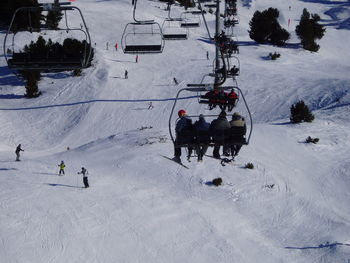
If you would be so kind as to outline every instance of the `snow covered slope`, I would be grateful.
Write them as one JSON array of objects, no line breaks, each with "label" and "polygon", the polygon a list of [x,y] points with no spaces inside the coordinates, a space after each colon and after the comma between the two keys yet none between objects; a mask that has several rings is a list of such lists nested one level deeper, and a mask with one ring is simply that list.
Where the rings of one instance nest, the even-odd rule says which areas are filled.
[{"label": "snow covered slope", "polygon": [[[162,55],[140,55],[137,64],[133,55],[127,55],[113,48],[115,42],[120,43],[125,24],[132,21],[132,7],[129,0],[76,0],[74,4],[82,10],[96,49],[94,67],[84,70],[82,77],[72,77],[70,72],[46,75],[38,84],[43,95],[36,99],[25,99],[23,85],[7,68],[1,53],[0,66],[0,254],[1,262],[246,262],[346,262],[350,259],[349,156],[350,143],[349,122],[350,88],[349,1],[274,0],[238,1],[239,24],[235,30],[240,46],[241,75],[237,79],[253,114],[254,128],[250,146],[243,147],[234,165],[221,166],[219,161],[206,156],[203,163],[182,160],[189,170],[163,157],[173,156],[173,148],[168,132],[168,121],[175,94],[188,83],[199,83],[203,75],[211,71],[215,51],[214,46],[202,40],[207,37],[205,27],[190,30],[190,40],[167,42]],[[280,11],[280,23],[293,35],[287,47],[280,48],[268,45],[258,45],[248,37],[249,23],[254,11],[276,6]],[[304,7],[320,15],[327,28],[318,53],[311,53],[300,48],[294,31]],[[290,105],[301,99],[309,105],[315,115],[315,122],[296,125],[289,124]],[[154,1],[139,0],[138,16],[162,23],[167,16],[163,5]],[[191,114],[212,113],[194,99],[178,101],[176,109],[184,108]],[[90,189],[82,189],[82,178],[77,173],[83,165],[89,170]],[[24,150],[21,162],[15,162],[14,148],[20,142]],[[65,176],[58,176],[58,164],[63,159],[67,166]],[[225,185],[215,188],[208,182],[220,176]],[[275,61],[266,60],[267,54],[277,51],[282,57]],[[307,136],[320,138],[319,144],[304,143]],[[213,31],[215,16],[207,14],[208,23]],[[253,170],[243,168],[248,161],[255,165]],[[181,15],[181,9],[176,7],[173,15]],[[236,110],[245,113],[242,102]],[[129,71],[129,79],[124,79],[124,70]],[[180,83],[176,86],[173,82],[174,76]],[[151,100],[154,108],[147,110]],[[207,50],[211,60],[206,59]]]}]

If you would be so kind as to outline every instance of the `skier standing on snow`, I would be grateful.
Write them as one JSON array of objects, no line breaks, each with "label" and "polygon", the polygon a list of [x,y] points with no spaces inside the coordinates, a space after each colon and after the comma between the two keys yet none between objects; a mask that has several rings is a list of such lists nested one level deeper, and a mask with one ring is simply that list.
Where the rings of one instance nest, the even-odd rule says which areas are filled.
[{"label": "skier standing on snow", "polygon": [[64,176],[65,172],[64,171],[65,165],[63,161],[63,159],[59,165],[58,165],[60,169],[59,170],[59,175],[61,175],[61,172]]},{"label": "skier standing on snow", "polygon": [[15,154],[16,152],[16,161],[20,161],[19,157],[20,159],[20,151],[24,151],[25,150],[21,149],[21,144],[19,144],[16,149]]},{"label": "skier standing on snow", "polygon": [[82,174],[83,176],[83,181],[85,188],[88,188],[89,187],[88,178],[87,176],[88,172],[83,166],[81,172],[78,172],[78,174]]},{"label": "skier standing on snow", "polygon": [[129,71],[125,70],[125,75],[124,73],[125,79],[128,79],[128,72]]}]

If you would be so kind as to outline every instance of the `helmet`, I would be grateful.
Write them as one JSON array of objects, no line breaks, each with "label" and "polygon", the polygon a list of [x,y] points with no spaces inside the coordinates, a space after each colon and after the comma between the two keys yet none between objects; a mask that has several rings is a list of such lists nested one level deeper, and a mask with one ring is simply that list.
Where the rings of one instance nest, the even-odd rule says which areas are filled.
[{"label": "helmet", "polygon": [[186,115],[186,111],[182,109],[178,111],[178,116],[181,117],[185,115]]}]

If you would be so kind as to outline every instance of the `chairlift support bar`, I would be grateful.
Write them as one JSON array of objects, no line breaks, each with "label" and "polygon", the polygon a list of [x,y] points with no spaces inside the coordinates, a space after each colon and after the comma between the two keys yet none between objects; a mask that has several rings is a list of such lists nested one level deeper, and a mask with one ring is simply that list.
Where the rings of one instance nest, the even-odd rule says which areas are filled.
[{"label": "chairlift support bar", "polygon": [[133,18],[136,23],[141,24],[150,24],[155,23],[154,20],[137,20],[136,17],[136,12],[137,0],[135,0],[134,4],[133,13]]}]

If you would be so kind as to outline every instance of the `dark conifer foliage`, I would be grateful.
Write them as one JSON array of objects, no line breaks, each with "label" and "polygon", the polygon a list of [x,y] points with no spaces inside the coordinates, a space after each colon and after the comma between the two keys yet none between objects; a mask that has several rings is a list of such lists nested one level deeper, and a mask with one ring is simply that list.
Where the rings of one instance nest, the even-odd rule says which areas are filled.
[{"label": "dark conifer foliage", "polygon": [[[0,0],[0,22],[6,26],[9,26],[13,15],[18,8],[23,7],[38,7],[38,0]],[[36,11],[34,12],[22,12],[17,15],[12,28],[12,31],[16,32],[22,30],[27,30],[30,26],[35,29],[40,28],[40,21],[42,20],[41,11]]]},{"label": "dark conifer foliage", "polygon": [[310,111],[307,105],[302,100],[291,106],[291,112],[290,121],[293,123],[300,123],[304,121],[307,122],[311,122],[314,120],[314,116]]},{"label": "dark conifer foliage", "polygon": [[40,80],[41,76],[40,71],[34,70],[24,70],[20,72],[21,76],[24,78],[25,82],[25,87],[26,91],[25,96],[28,98],[33,98],[37,97],[41,95],[41,93],[38,88],[38,81]]},{"label": "dark conifer foliage", "polygon": [[[83,52],[88,52],[90,48],[87,44],[85,49],[86,42],[85,40],[81,41],[74,39],[68,38],[64,40],[63,44],[56,42],[54,44],[50,38],[47,42],[42,36],[39,36],[36,42],[32,42],[24,47],[24,52],[30,54],[31,59],[44,59],[50,61],[56,61],[62,59],[82,59],[86,56]],[[93,50],[90,59],[88,63],[90,65],[93,58]]]},{"label": "dark conifer foliage", "polygon": [[286,30],[281,27],[277,20],[279,13],[278,9],[274,8],[270,8],[261,12],[256,10],[249,24],[250,26],[249,37],[259,43],[270,43],[279,46],[285,45],[287,40],[289,39],[290,35]]},{"label": "dark conifer foliage", "polygon": [[318,51],[320,47],[315,41],[316,39],[320,39],[324,36],[325,30],[324,26],[319,24],[320,18],[321,17],[317,14],[311,14],[306,10],[308,9],[304,9],[302,14],[301,17],[299,25],[296,28],[296,33],[300,39],[302,44],[303,48],[310,51],[316,52]]},{"label": "dark conifer foliage", "polygon": [[46,17],[46,27],[49,29],[57,30],[58,28],[59,23],[61,20],[63,16],[62,12],[58,11],[48,11],[48,13]]}]

